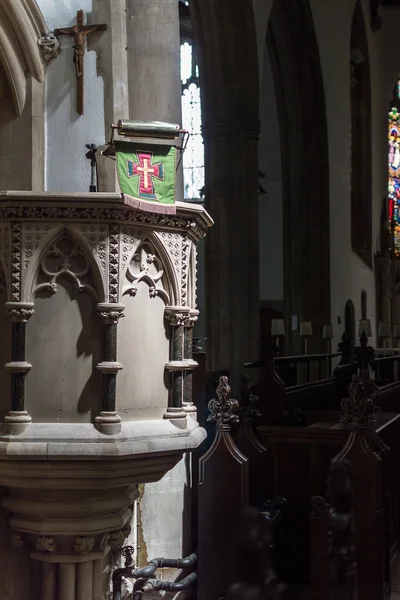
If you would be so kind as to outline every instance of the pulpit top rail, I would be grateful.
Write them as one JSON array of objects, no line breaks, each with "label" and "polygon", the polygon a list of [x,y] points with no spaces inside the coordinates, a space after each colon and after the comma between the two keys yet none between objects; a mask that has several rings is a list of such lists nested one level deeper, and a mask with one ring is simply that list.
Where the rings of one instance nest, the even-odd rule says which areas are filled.
[{"label": "pulpit top rail", "polygon": [[206,235],[207,229],[213,225],[213,220],[202,205],[183,202],[176,202],[176,215],[166,215],[143,211],[126,205],[121,194],[116,193],[94,192],[88,193],[84,192],[66,193],[19,191],[0,191],[0,221],[41,220],[72,221],[76,220],[85,221],[118,222],[167,229],[176,229],[185,230],[196,239],[200,239]]}]

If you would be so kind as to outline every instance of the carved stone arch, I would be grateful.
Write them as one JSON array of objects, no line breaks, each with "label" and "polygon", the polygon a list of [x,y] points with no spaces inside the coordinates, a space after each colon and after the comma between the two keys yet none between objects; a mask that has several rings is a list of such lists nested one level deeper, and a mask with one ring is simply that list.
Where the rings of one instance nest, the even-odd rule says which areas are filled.
[{"label": "carved stone arch", "polygon": [[[87,290],[92,293],[98,303],[106,302],[106,291],[99,267],[86,241],[67,226],[57,228],[38,254],[30,267],[31,271],[25,285],[25,301],[33,301],[36,294],[41,290],[46,290],[54,294],[57,290],[57,282],[60,277],[66,276],[74,280],[76,286],[79,291]],[[54,263],[51,267],[45,262],[48,260]]]},{"label": "carved stone arch", "polygon": [[351,116],[351,239],[352,249],[372,269],[372,131],[371,78],[368,39],[366,21],[361,0],[356,1],[352,21],[350,47],[350,74]]},{"label": "carved stone arch", "polygon": [[[164,246],[158,237],[153,232],[142,238],[128,261],[124,280],[122,284],[122,296],[128,294],[135,297],[137,290],[137,286],[140,282],[144,282],[148,284],[150,297],[160,296],[167,306],[179,302],[180,295],[178,284],[172,262]],[[138,263],[138,268],[132,268],[133,263]]]},{"label": "carved stone arch", "polygon": [[21,115],[25,105],[26,97],[26,87],[27,77],[31,76],[39,82],[44,82],[45,68],[38,41],[41,36],[47,34],[48,30],[42,14],[35,0],[2,0],[0,7],[0,62],[13,99],[16,114]]},{"label": "carved stone arch", "polygon": [[152,232],[149,237],[159,253],[164,266],[170,298],[172,305],[180,305],[182,293],[181,287],[182,281],[181,275],[182,248],[182,237],[179,233],[175,235],[179,237],[180,247],[179,259],[174,260],[174,253],[168,249],[163,234]]},{"label": "carved stone arch", "polygon": [[[297,315],[303,320],[312,320],[314,332],[311,342],[310,352],[322,351],[322,326],[330,321],[330,232],[329,159],[325,95],[317,39],[309,0],[274,0],[270,14],[266,40],[270,56],[277,103],[280,132],[283,194],[283,224],[284,292],[285,315],[289,320],[291,315]],[[292,332],[289,321],[287,327],[288,352],[295,353],[300,351],[300,337]]]}]

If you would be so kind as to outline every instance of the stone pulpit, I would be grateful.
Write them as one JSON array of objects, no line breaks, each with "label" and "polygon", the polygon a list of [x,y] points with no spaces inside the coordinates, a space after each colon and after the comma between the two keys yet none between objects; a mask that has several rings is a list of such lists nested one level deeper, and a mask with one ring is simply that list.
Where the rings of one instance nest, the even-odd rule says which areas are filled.
[{"label": "stone pulpit", "polygon": [[[0,194],[0,295],[5,308],[1,313],[0,359],[5,368],[0,373],[0,484],[5,491],[0,500],[7,513],[7,534],[13,546],[1,542],[3,570],[17,551],[25,579],[31,577],[41,580],[41,600],[100,600],[103,559],[111,551],[120,548],[129,532],[133,503],[137,495],[137,484],[159,481],[181,458],[184,453],[198,446],[205,434],[192,417],[192,370],[196,366],[191,353],[193,325],[197,318],[196,301],[196,244],[213,222],[201,206],[178,202],[176,215],[153,214],[126,207],[119,193],[68,194],[6,192]],[[12,597],[27,598],[22,591]]]}]

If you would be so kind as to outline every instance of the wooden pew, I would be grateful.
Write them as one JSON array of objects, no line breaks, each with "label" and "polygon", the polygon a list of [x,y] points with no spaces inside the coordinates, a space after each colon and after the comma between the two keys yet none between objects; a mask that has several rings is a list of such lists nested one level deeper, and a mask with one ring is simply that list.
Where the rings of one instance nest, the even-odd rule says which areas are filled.
[{"label": "wooden pew", "polygon": [[[309,521],[311,499],[315,496],[323,496],[325,492],[325,484],[331,460],[345,445],[349,432],[344,424],[319,423],[309,427],[262,426],[257,429],[261,439],[269,454],[269,471],[268,476],[273,483],[273,490],[276,495],[281,495],[288,499],[287,520],[283,525],[286,539],[286,554],[285,559],[288,578],[297,581],[308,581],[311,575]],[[400,498],[399,494],[400,452],[400,414],[377,414],[377,431],[382,439],[391,448],[391,458],[386,477],[391,500],[389,517],[391,535],[389,551],[391,555],[397,548],[400,536],[399,517]]]},{"label": "wooden pew", "polygon": [[[346,396],[353,374],[357,372],[359,365],[357,361],[336,367],[333,377],[301,385],[286,387],[279,377],[275,367],[275,360],[270,357],[265,358],[260,378],[254,385],[254,394],[258,396],[261,415],[261,423],[266,424],[298,424],[309,425],[320,420],[320,414],[331,412],[335,420],[335,411],[339,411],[342,399]],[[382,391],[381,408],[385,411],[393,411],[400,410],[400,355],[371,359],[371,368]],[[249,367],[258,363],[252,363]]]}]

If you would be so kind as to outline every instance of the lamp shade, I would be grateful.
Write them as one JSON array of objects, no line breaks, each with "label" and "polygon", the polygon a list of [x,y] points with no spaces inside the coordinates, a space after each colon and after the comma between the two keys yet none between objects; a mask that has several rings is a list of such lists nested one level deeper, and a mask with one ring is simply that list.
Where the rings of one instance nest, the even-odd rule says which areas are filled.
[{"label": "lamp shade", "polygon": [[400,338],[400,324],[395,324],[393,327],[393,337]]},{"label": "lamp shade", "polygon": [[360,337],[364,331],[366,335],[368,336],[366,337],[372,337],[372,332],[371,323],[370,319],[360,319],[359,322],[359,335]]},{"label": "lamp shade", "polygon": [[300,336],[312,336],[313,334],[312,325],[311,321],[304,321],[300,323]]},{"label": "lamp shade", "polygon": [[392,331],[391,324],[387,322],[380,322],[378,328],[378,337],[384,338],[388,338],[392,336]]},{"label": "lamp shade", "polygon": [[325,339],[331,339],[334,337],[333,334],[333,326],[331,325],[324,325],[323,327],[322,334],[322,338]]},{"label": "lamp shade", "polygon": [[272,319],[271,324],[271,335],[275,337],[280,336],[284,336],[285,334],[284,320],[282,319]]}]

